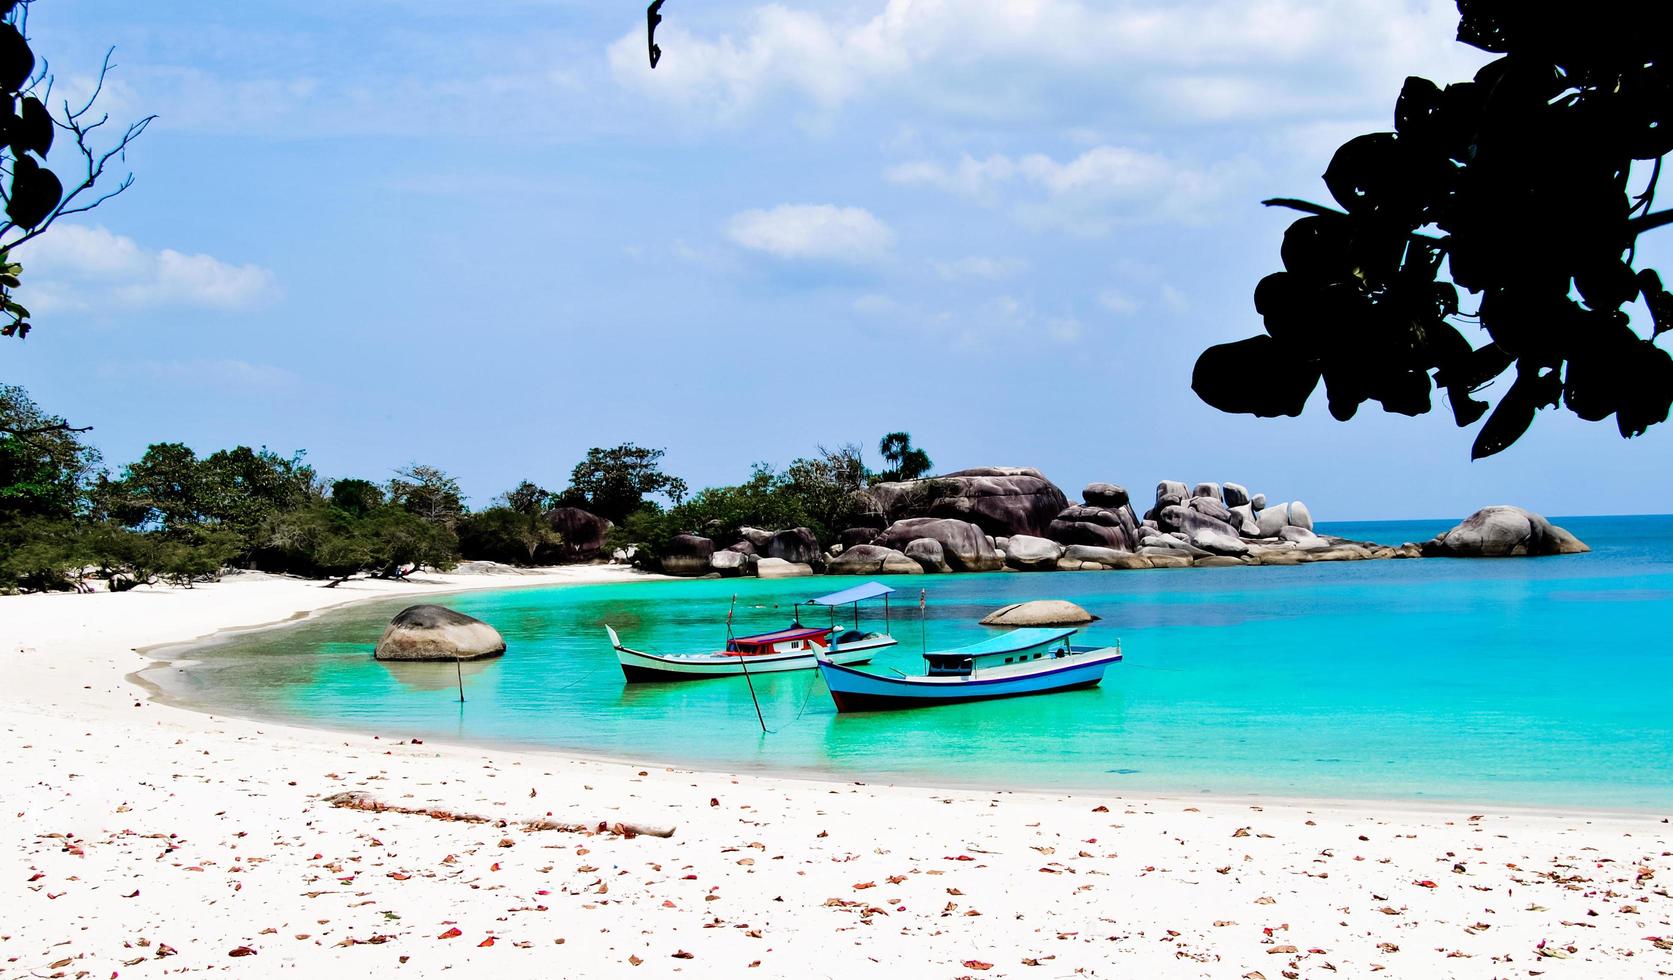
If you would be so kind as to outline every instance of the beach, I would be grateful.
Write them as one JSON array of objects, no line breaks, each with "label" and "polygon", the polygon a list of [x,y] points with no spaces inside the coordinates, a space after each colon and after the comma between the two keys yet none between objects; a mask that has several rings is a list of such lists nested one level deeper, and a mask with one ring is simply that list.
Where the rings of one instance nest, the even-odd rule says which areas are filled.
[{"label": "beach", "polygon": [[1663,814],[1016,792],[872,785],[568,758],[556,752],[445,745],[392,728],[350,735],[212,715],[158,703],[129,676],[168,652],[141,651],[361,599],[624,578],[624,569],[581,566],[538,575],[424,575],[406,583],[354,581],[330,591],[311,581],[242,575],[188,589],[0,597],[6,690],[0,780],[16,840],[0,860],[0,976],[139,977],[221,970],[238,977],[360,970],[423,976],[1155,976],[1647,977],[1673,975],[1672,829]]}]

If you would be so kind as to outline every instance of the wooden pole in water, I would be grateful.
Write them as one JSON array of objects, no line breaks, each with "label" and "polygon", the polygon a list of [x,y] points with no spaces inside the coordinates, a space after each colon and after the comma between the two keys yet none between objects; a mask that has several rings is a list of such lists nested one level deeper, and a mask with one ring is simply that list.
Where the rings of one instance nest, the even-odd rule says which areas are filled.
[{"label": "wooden pole in water", "polygon": [[465,702],[465,698],[462,683],[462,675],[461,658],[456,655],[455,664],[456,662],[456,676],[458,684],[459,700],[461,704]]},{"label": "wooden pole in water", "polygon": [[921,654],[927,654],[927,634],[925,622],[927,613],[926,611],[927,601],[927,590],[921,589],[920,596],[920,616]]},{"label": "wooden pole in water", "polygon": [[[765,723],[747,666],[747,653],[738,650],[738,659],[748,686],[753,704],[763,733],[767,733]],[[736,594],[733,595],[731,608],[729,610],[727,624],[729,642],[733,635],[732,626],[733,614],[736,602]]]}]

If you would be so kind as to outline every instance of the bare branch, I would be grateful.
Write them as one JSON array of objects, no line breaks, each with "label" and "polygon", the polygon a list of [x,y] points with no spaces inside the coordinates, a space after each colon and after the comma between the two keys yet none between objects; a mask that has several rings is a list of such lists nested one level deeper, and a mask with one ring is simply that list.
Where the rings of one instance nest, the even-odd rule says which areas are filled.
[{"label": "bare branch", "polygon": [[16,437],[21,438],[55,432],[74,433],[81,433],[91,431],[93,427],[72,427],[66,421],[57,423],[28,427],[21,427],[4,424],[0,424],[0,432]]}]

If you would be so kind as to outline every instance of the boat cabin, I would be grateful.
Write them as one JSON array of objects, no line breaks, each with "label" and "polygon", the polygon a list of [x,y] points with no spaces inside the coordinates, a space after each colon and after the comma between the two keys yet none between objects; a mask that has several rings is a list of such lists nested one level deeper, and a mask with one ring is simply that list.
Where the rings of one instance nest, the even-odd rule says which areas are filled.
[{"label": "boat cabin", "polygon": [[829,645],[832,629],[828,627],[793,627],[766,633],[732,638],[727,642],[725,653],[738,656],[757,656],[798,652],[812,653],[815,649],[824,649]]},{"label": "boat cabin", "polygon": [[927,676],[969,676],[979,670],[1069,657],[1073,651],[1068,640],[1078,630],[1072,629],[1024,628],[956,649],[924,653]]}]

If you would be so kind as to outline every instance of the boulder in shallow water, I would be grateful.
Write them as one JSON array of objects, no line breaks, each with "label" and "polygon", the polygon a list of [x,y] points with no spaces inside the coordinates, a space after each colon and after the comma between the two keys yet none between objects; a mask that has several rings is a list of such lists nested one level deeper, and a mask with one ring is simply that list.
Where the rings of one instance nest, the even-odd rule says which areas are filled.
[{"label": "boulder in shallow water", "polygon": [[1049,570],[1055,567],[1057,560],[1063,555],[1063,547],[1057,543],[1045,538],[1019,534],[1010,536],[1006,553],[1006,563],[1012,567],[1022,570]]},{"label": "boulder in shallow water", "polygon": [[439,605],[421,604],[409,607],[395,616],[376,644],[374,658],[381,661],[437,661],[476,660],[499,656],[507,650],[504,639],[496,629],[484,622]]},{"label": "boulder in shallow water", "polygon": [[1005,606],[991,613],[980,621],[982,625],[1016,627],[1084,625],[1098,619],[1078,605],[1064,600],[1035,600]]},{"label": "boulder in shallow water", "polygon": [[937,540],[926,538],[921,538],[912,541],[905,547],[904,554],[918,564],[924,573],[949,573],[953,571],[945,558],[944,549]]},{"label": "boulder in shallow water", "polygon": [[861,544],[843,550],[841,554],[829,560],[826,566],[827,573],[837,575],[913,574],[921,572],[919,564],[900,551],[871,544]]},{"label": "boulder in shallow water", "polygon": [[1492,557],[1535,556],[1582,553],[1591,550],[1566,530],[1551,524],[1546,518],[1523,508],[1496,504],[1477,511],[1458,525],[1422,546],[1423,555],[1447,557]]},{"label": "boulder in shallow water", "polygon": [[756,565],[756,575],[762,579],[772,579],[810,576],[814,574],[814,570],[810,564],[787,562],[781,558],[761,558]]}]

